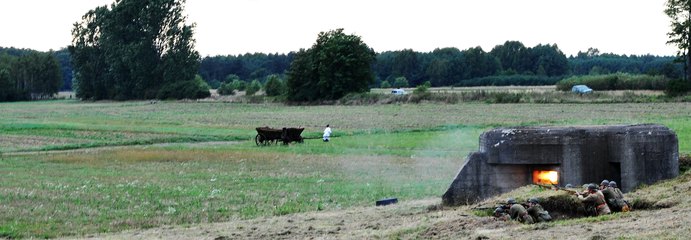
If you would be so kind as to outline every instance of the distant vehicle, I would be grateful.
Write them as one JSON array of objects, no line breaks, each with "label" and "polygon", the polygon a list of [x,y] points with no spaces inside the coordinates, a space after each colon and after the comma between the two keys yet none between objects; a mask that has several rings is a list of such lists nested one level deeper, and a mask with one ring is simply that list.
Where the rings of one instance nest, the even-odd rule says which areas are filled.
[{"label": "distant vehicle", "polygon": [[402,89],[393,89],[391,92],[392,94],[397,95],[402,95],[406,94],[406,91]]},{"label": "distant vehicle", "polygon": [[576,85],[572,87],[572,92],[580,94],[588,94],[593,92],[593,90],[585,85]]}]

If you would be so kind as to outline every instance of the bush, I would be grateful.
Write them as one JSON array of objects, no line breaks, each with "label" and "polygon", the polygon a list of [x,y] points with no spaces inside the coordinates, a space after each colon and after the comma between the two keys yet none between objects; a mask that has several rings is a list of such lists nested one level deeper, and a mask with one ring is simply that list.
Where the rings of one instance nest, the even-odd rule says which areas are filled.
[{"label": "bush", "polygon": [[213,79],[215,80],[208,81],[208,84],[211,89],[218,89],[220,87],[221,83],[222,82],[218,82],[220,81]]},{"label": "bush", "polygon": [[194,80],[185,81],[181,81],[166,85],[161,88],[158,93],[157,96],[158,99],[196,99],[210,97],[209,86],[198,75]]},{"label": "bush", "polygon": [[246,89],[247,83],[232,76],[236,76],[232,74],[231,74],[229,79],[235,79],[231,81],[233,82],[226,82],[221,84],[218,89],[218,93],[221,95],[233,95],[238,91],[245,91]]},{"label": "bush", "polygon": [[571,88],[575,85],[586,85],[594,90],[664,90],[668,84],[669,80],[665,77],[661,75],[651,76],[653,75],[621,73],[616,73],[612,74],[576,76],[570,77],[560,81],[557,84],[557,90],[566,91],[571,91]]},{"label": "bush", "polygon": [[488,102],[495,103],[517,103],[521,102],[521,98],[522,98],[524,94],[522,93],[499,92],[498,92],[494,92],[490,94],[494,97],[490,99],[489,98]]},{"label": "bush", "polygon": [[680,154],[679,159],[679,163],[680,173],[683,173],[690,169],[691,169],[691,154],[683,155]]},{"label": "bush", "polygon": [[260,90],[261,90],[262,86],[260,82],[256,80],[253,80],[249,86],[245,88],[246,93],[244,93],[248,96],[254,95],[254,94]]},{"label": "bush", "polygon": [[419,102],[423,100],[428,100],[431,98],[431,94],[429,91],[430,85],[432,84],[428,81],[424,83],[416,87],[416,88],[413,92],[413,96],[411,97],[411,101],[415,102]]},{"label": "bush", "polygon": [[217,92],[221,95],[233,95],[235,94],[235,90],[232,83],[222,83],[217,90]]},{"label": "bush", "polygon": [[412,92],[415,94],[424,94],[429,92],[429,87],[428,83],[430,82],[426,82],[425,84],[422,84],[416,87],[416,89]]},{"label": "bush", "polygon": [[665,93],[669,96],[680,96],[685,94],[691,90],[691,82],[682,79],[679,79],[675,80],[671,80],[667,86],[666,90],[665,88]]},{"label": "bush", "polygon": [[385,80],[380,84],[380,88],[391,88],[391,83],[390,85],[389,81]]},{"label": "bush", "polygon": [[339,104],[348,105],[356,105],[375,104],[386,97],[386,95],[382,94],[371,93],[367,92],[368,93],[350,93],[346,95],[340,99],[338,101]]},{"label": "bush", "polygon": [[225,78],[223,82],[228,83],[230,83],[236,81],[241,81],[239,77],[240,76],[238,76],[234,74],[228,74]]},{"label": "bush", "polygon": [[237,79],[236,79],[231,82],[229,82],[231,85],[232,89],[240,91],[245,91],[246,89],[247,83],[241,80]]},{"label": "bush", "polygon": [[408,80],[404,77],[397,77],[394,81],[393,87],[395,88],[399,88],[408,87],[409,85]]}]

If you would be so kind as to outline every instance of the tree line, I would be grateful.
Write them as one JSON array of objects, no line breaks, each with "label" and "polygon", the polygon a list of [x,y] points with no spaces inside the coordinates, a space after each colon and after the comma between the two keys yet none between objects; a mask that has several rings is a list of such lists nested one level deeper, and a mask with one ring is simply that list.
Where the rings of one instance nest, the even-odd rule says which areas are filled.
[{"label": "tree line", "polygon": [[247,81],[264,79],[270,75],[277,74],[284,74],[289,67],[295,55],[295,51],[287,54],[281,54],[249,53],[238,55],[216,56],[207,56],[201,60],[199,71],[199,75],[208,82],[212,88],[218,88],[222,82],[231,82],[235,77]]},{"label": "tree line", "polygon": [[569,58],[569,62],[571,67],[571,75],[592,75],[616,73],[618,72],[623,73],[656,75],[664,75],[670,78],[681,78],[683,74],[683,64],[675,62],[676,58],[671,56],[663,56],[661,57],[649,55],[640,55],[642,56],[632,55],[628,56],[609,53],[600,53],[597,48],[590,48],[584,52],[579,51],[577,55]]},{"label": "tree line", "polygon": [[43,99],[51,97],[57,93],[62,84],[62,77],[60,71],[60,64],[54,56],[52,51],[47,53],[22,49],[8,48],[0,48],[0,101],[13,101]]},{"label": "tree line", "polygon": [[[620,55],[609,53],[601,53],[595,47],[579,53],[575,56],[565,57],[556,45],[540,45],[530,48],[517,41],[508,41],[504,44],[494,47],[489,53],[478,47],[461,50],[454,48],[442,48],[429,52],[418,52],[408,49],[397,51],[388,51],[376,54],[376,59],[371,66],[375,78],[370,84],[375,87],[413,87],[428,81],[434,86],[528,85],[552,85],[567,76],[595,75],[617,73],[664,75],[672,79],[681,78],[683,74],[683,65],[675,62],[676,57],[645,55]],[[291,52],[286,54],[249,53],[240,55],[210,56],[201,59],[197,74],[200,76],[191,87],[191,92],[198,90],[199,80],[203,79],[210,87],[216,89],[225,82],[228,90],[232,82],[235,90],[245,90],[240,83],[247,83],[248,87],[254,81],[266,83],[269,78],[285,78],[291,63],[299,53]],[[0,47],[0,52],[5,55],[3,65],[8,73],[11,65],[9,60],[34,54],[49,54],[57,60],[61,76],[58,90],[71,90],[73,82],[73,71],[70,52],[65,48],[53,52],[43,53],[28,49],[4,48]],[[23,93],[11,98],[5,96],[4,100],[31,100],[31,94]],[[44,96],[52,94],[48,91]]]},{"label": "tree line", "polygon": [[[601,53],[596,49],[592,48],[573,56],[566,57],[556,44],[542,44],[528,48],[518,41],[508,41],[486,53],[480,46],[462,50],[455,48],[440,48],[430,52],[417,52],[410,49],[377,53],[372,68],[375,78],[371,86],[401,86],[394,83],[402,77],[406,82],[402,85],[413,87],[428,81],[434,86],[522,85],[550,85],[567,76],[616,73],[618,72],[640,74],[665,75],[671,78],[679,78],[683,73],[683,66],[674,62],[675,58],[670,56],[636,55],[620,55],[609,53]],[[297,53],[292,52],[287,54],[267,54],[261,53],[220,56],[207,56],[201,60],[199,74],[213,87],[237,78],[247,82],[254,80],[264,81],[268,75],[284,75]]]},{"label": "tree line", "polygon": [[[67,47],[60,49],[56,51],[49,51],[44,53],[50,53],[55,57],[59,64],[61,75],[62,84],[58,91],[68,91],[72,90],[73,71],[70,59],[70,54]],[[0,46],[0,54],[6,54],[10,56],[17,57],[31,54],[38,51],[30,49],[20,49],[12,47],[6,48]]]},{"label": "tree line", "polygon": [[[209,86],[231,92],[242,87],[241,82],[261,83],[269,79],[278,79],[275,89],[286,89],[288,99],[297,101],[332,100],[352,92],[361,92],[376,86],[414,87],[419,85],[434,86],[516,85],[554,84],[558,80],[571,75],[592,75],[623,72],[662,75],[671,78],[687,78],[683,71],[690,68],[675,63],[674,58],[668,57],[603,54],[592,48],[567,58],[556,44],[539,44],[530,48],[518,41],[508,41],[487,51],[478,46],[462,50],[455,48],[439,48],[429,52],[417,52],[410,49],[377,53],[360,40],[359,36],[344,34],[341,29],[321,33],[312,48],[286,54],[251,54],[207,57],[202,59],[194,48],[193,25],[186,24],[186,17],[182,15],[185,0],[116,0],[109,6],[101,6],[87,12],[80,21],[74,24],[72,45],[57,52],[42,53],[12,49],[6,50],[2,57],[1,73],[4,99],[36,99],[52,94],[61,86],[74,89],[78,98],[95,100],[104,99],[126,100],[131,99],[201,98],[209,95]],[[691,21],[681,17],[690,10],[688,2],[669,0],[667,13],[673,20],[670,43],[680,46],[680,55],[686,54],[689,46],[686,32]],[[688,55],[678,59],[688,60]]]}]

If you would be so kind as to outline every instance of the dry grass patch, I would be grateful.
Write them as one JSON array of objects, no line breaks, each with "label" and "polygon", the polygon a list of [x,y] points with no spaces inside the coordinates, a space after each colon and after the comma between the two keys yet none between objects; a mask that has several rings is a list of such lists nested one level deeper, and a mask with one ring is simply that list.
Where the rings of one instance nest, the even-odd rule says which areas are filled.
[{"label": "dry grass patch", "polygon": [[691,206],[691,199],[688,197],[691,193],[691,171],[687,170],[678,177],[674,179],[663,181],[650,186],[640,186],[639,188],[632,192],[625,194],[625,197],[630,200],[634,209],[667,208],[679,205],[686,207]]}]

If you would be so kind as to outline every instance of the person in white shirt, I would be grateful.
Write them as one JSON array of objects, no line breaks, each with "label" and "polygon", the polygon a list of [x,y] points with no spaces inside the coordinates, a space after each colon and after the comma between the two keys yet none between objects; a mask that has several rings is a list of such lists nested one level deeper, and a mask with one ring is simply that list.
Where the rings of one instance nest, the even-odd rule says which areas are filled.
[{"label": "person in white shirt", "polygon": [[324,128],[323,137],[323,141],[325,142],[329,142],[330,134],[331,136],[332,131],[329,125],[327,123],[325,130]]}]

